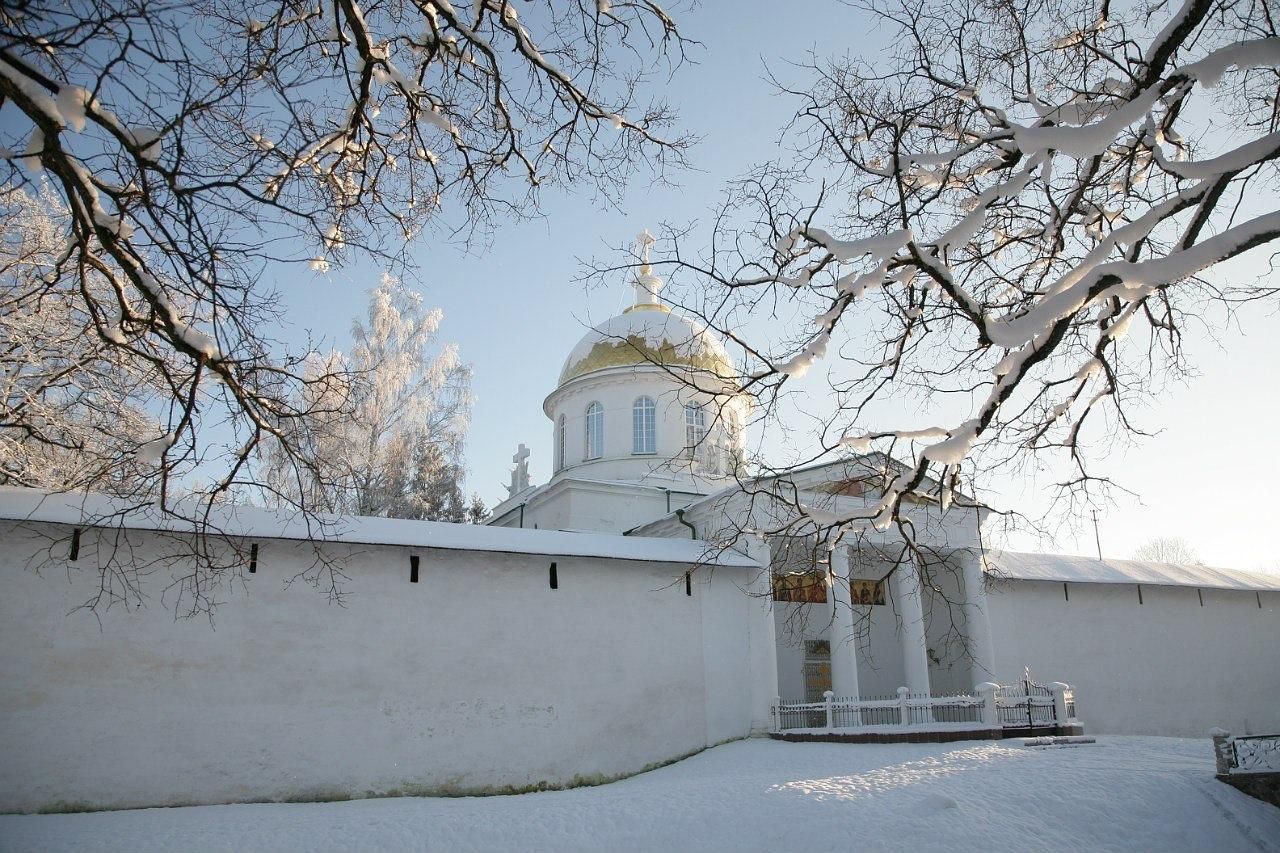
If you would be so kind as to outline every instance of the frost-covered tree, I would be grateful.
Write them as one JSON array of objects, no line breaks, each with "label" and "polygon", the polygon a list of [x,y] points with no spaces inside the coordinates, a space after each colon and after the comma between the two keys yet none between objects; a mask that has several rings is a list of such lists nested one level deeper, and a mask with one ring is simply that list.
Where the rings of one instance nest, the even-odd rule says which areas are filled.
[{"label": "frost-covered tree", "polygon": [[[738,386],[761,399],[760,416],[766,422],[807,372],[827,371],[826,383],[810,375],[802,408],[819,426],[798,464],[879,450],[903,463],[882,466],[877,500],[857,511],[820,512],[800,498],[785,477],[762,486],[799,513],[781,534],[804,528],[822,537],[900,531],[904,558],[916,547],[904,508],[924,502],[946,509],[994,472],[1045,463],[1062,472],[1060,499],[1086,501],[1107,477],[1090,462],[1090,448],[1135,432],[1131,409],[1183,369],[1185,326],[1276,297],[1269,280],[1217,283],[1208,277],[1215,265],[1272,243],[1280,233],[1276,164],[1280,149],[1277,114],[1280,50],[1273,7],[1260,0],[1193,0],[1128,4],[1050,0],[927,0],[878,4],[872,10],[892,47],[882,56],[811,63],[808,84],[786,88],[802,105],[784,136],[795,156],[760,168],[736,184],[705,238],[694,230],[668,228],[652,262],[672,280],[666,291],[735,342],[747,359]],[[884,422],[882,401],[918,405],[920,422]]]},{"label": "frost-covered tree", "polygon": [[[79,301],[60,291],[49,292],[44,285],[63,247],[59,226],[67,214],[56,194],[43,185],[34,195],[15,187],[0,188],[0,484],[57,490],[90,488],[125,496],[146,495],[152,485],[149,470],[136,458],[137,436],[159,435],[159,426],[143,410],[156,393],[159,373],[152,365],[104,343],[94,331],[92,320]],[[82,286],[101,297],[106,295],[106,281],[92,271],[87,271]]]},{"label": "frost-covered tree", "polygon": [[1181,565],[1199,565],[1200,561],[1191,545],[1184,539],[1180,537],[1156,537],[1145,543],[1134,551],[1132,559],[1158,562],[1171,563]]},{"label": "frost-covered tree", "polygon": [[[536,212],[540,187],[585,185],[609,197],[637,164],[661,169],[680,155],[688,140],[663,136],[672,114],[645,94],[650,76],[683,59],[684,41],[666,11],[650,2],[517,4],[509,0],[334,0],[327,2],[236,0],[34,0],[0,9],[0,182],[28,190],[43,177],[66,212],[56,223],[55,256],[28,300],[70,305],[86,331],[79,354],[102,359],[101,373],[116,359],[146,364],[159,374],[151,409],[160,425],[138,425],[127,453],[89,458],[87,467],[144,465],[162,510],[207,532],[213,502],[256,490],[255,456],[270,441],[301,481],[314,464],[296,438],[310,433],[299,422],[332,416],[346,405],[347,377],[322,370],[305,345],[292,350],[277,343],[281,301],[267,284],[285,265],[320,272],[361,257],[402,273],[416,235],[428,229],[464,240],[490,223]],[[235,578],[244,560],[211,560],[204,541],[194,548],[201,568],[182,582],[195,611],[212,606],[208,581]],[[8,411],[6,424],[32,442],[60,446],[30,406]],[[334,573],[321,570],[313,579],[332,590]]]},{"label": "frost-covered tree", "polygon": [[314,406],[300,400],[298,409],[314,409],[318,414],[300,420],[289,442],[304,449],[310,464],[302,468],[293,464],[282,440],[270,442],[263,473],[263,489],[273,503],[333,513],[463,522],[468,511],[462,490],[462,453],[471,405],[469,368],[460,362],[455,345],[435,346],[443,312],[425,309],[420,296],[387,274],[371,292],[366,322],[354,321],[352,330],[353,346],[349,355],[332,353],[317,372],[342,376],[344,382],[324,388],[306,385],[305,394],[318,390],[333,397],[333,404]]}]

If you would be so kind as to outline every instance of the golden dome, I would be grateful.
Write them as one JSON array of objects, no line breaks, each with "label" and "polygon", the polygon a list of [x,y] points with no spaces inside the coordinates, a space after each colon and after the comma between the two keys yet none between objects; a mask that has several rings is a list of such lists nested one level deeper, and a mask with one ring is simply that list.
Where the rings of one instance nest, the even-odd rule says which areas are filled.
[{"label": "golden dome", "polygon": [[636,304],[588,332],[571,351],[560,373],[558,387],[578,377],[598,370],[649,364],[664,368],[680,367],[726,379],[734,377],[736,372],[725,348],[705,327],[655,302]]}]

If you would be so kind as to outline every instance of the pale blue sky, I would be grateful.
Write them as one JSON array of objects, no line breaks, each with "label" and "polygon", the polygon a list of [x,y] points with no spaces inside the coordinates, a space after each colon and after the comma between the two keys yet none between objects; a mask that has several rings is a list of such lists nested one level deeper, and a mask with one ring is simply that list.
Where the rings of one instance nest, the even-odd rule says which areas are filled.
[{"label": "pale blue sky", "polygon": [[[874,55],[883,46],[860,11],[832,3],[807,0],[787,4],[735,3],[728,17],[719,1],[679,15],[683,32],[706,45],[693,53],[699,64],[682,68],[666,92],[681,114],[681,128],[704,138],[691,154],[692,170],[670,175],[679,187],[654,186],[641,175],[615,210],[586,195],[547,194],[542,218],[499,226],[488,241],[467,251],[423,237],[416,248],[417,284],[428,304],[444,309],[443,339],[458,342],[463,359],[474,367],[475,403],[467,450],[468,487],[492,505],[504,496],[511,455],[521,440],[532,448],[531,473],[535,483],[550,475],[550,426],[541,410],[542,399],[553,387],[564,357],[586,328],[629,305],[630,290],[621,279],[608,289],[587,292],[579,282],[578,258],[600,255],[660,222],[682,223],[705,218],[727,180],[776,154],[779,132],[795,107],[763,82],[764,62],[783,80],[804,79],[788,62],[803,61],[809,53]],[[1262,316],[1255,310],[1240,326],[1212,336],[1192,335],[1187,345],[1201,377],[1155,401],[1144,414],[1145,425],[1162,433],[1112,457],[1108,473],[1139,494],[1099,519],[1105,554],[1124,558],[1146,539],[1162,534],[1186,537],[1207,562],[1249,569],[1280,566],[1269,532],[1277,517],[1274,487],[1280,480],[1280,462],[1271,447],[1280,419],[1280,319],[1271,308]],[[354,265],[322,276],[300,270],[284,272],[278,283],[294,326],[287,339],[308,329],[340,348],[348,345],[350,319],[364,310],[367,289],[377,282],[377,269]],[[1035,501],[1039,484],[1007,484],[992,502],[1021,506]],[[1093,553],[1092,526],[1077,539],[1068,534],[1057,542],[1059,551]],[[1024,536],[1011,544],[1034,548]]]}]

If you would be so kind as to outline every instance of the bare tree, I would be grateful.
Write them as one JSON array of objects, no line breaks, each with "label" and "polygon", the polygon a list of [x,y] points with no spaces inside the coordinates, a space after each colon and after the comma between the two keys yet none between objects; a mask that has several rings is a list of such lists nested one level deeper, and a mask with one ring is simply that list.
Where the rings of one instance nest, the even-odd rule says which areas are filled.
[{"label": "bare tree", "polygon": [[[345,387],[323,389],[342,398],[346,405],[310,406],[306,400],[295,404],[299,410],[318,409],[320,413],[298,420],[298,434],[269,442],[260,487],[272,505],[316,509],[329,513],[457,521],[465,521],[467,509],[462,490],[462,453],[470,412],[470,369],[459,360],[457,348],[452,343],[434,350],[442,315],[440,309],[426,310],[420,296],[386,274],[370,294],[367,322],[353,322],[351,354],[331,353],[321,371],[345,376]],[[311,465],[302,470],[290,463],[289,447],[304,448]],[[302,393],[318,389],[307,385]]]},{"label": "bare tree", "polygon": [[1180,537],[1156,537],[1145,543],[1134,551],[1132,559],[1183,565],[1199,565],[1200,561],[1191,545],[1184,539]]},{"label": "bare tree", "polygon": [[[1183,331],[1188,325],[1277,295],[1267,281],[1215,286],[1202,276],[1215,265],[1272,242],[1280,233],[1280,211],[1275,210],[1279,41],[1268,4],[1246,0],[1189,0],[1116,9],[1106,2],[960,0],[876,5],[870,11],[890,30],[894,53],[885,59],[812,62],[808,86],[784,88],[802,104],[783,138],[796,146],[791,160],[767,164],[734,184],[707,235],[668,226],[652,264],[667,271],[672,298],[739,346],[747,361],[735,387],[762,400],[757,417],[771,428],[795,382],[816,366],[828,366],[828,386],[802,400],[818,429],[799,464],[853,455],[882,460],[873,499],[854,510],[833,512],[806,502],[785,474],[745,484],[791,507],[774,533],[815,533],[819,540],[892,531],[923,564],[907,516],[908,506],[973,507],[977,498],[961,496],[994,472],[1041,464],[1070,466],[1056,493],[1067,504],[1094,500],[1109,481],[1090,464],[1090,447],[1139,432],[1130,408],[1184,368]],[[920,424],[875,423],[882,400],[916,401],[927,420]],[[605,276],[619,267],[605,263],[591,273]]]},{"label": "bare tree", "polygon": [[[465,239],[494,220],[533,213],[540,186],[584,184],[610,196],[634,166],[679,160],[687,139],[661,137],[672,113],[641,94],[660,62],[680,62],[686,44],[669,15],[654,3],[564,2],[520,8],[508,0],[331,0],[322,3],[140,0],[36,1],[0,10],[0,151],[8,184],[21,190],[43,176],[67,213],[56,224],[58,251],[28,301],[51,299],[74,308],[94,343],[80,352],[158,376],[145,409],[154,417],[113,460],[149,471],[131,498],[138,505],[158,497],[163,511],[206,524],[212,503],[255,485],[251,461],[270,438],[300,472],[313,464],[302,448],[289,445],[299,419],[343,410],[345,377],[315,370],[305,351],[287,352],[271,338],[281,317],[264,275],[285,263],[322,271],[356,257],[373,257],[393,270],[405,266],[409,242],[427,226]],[[60,442],[10,397],[0,421],[26,444]],[[235,576],[211,564],[182,584]],[[209,484],[191,496],[192,471]],[[298,409],[297,400],[334,409]]]}]

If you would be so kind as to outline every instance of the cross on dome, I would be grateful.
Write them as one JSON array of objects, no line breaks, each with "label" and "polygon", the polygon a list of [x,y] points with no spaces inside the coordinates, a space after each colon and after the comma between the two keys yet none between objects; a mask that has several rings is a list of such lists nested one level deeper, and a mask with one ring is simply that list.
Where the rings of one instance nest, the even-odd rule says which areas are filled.
[{"label": "cross on dome", "polygon": [[638,253],[642,262],[639,273],[636,277],[634,282],[636,306],[662,305],[658,295],[663,285],[663,281],[660,277],[653,275],[649,260],[651,247],[657,240],[646,228],[637,238]]}]

